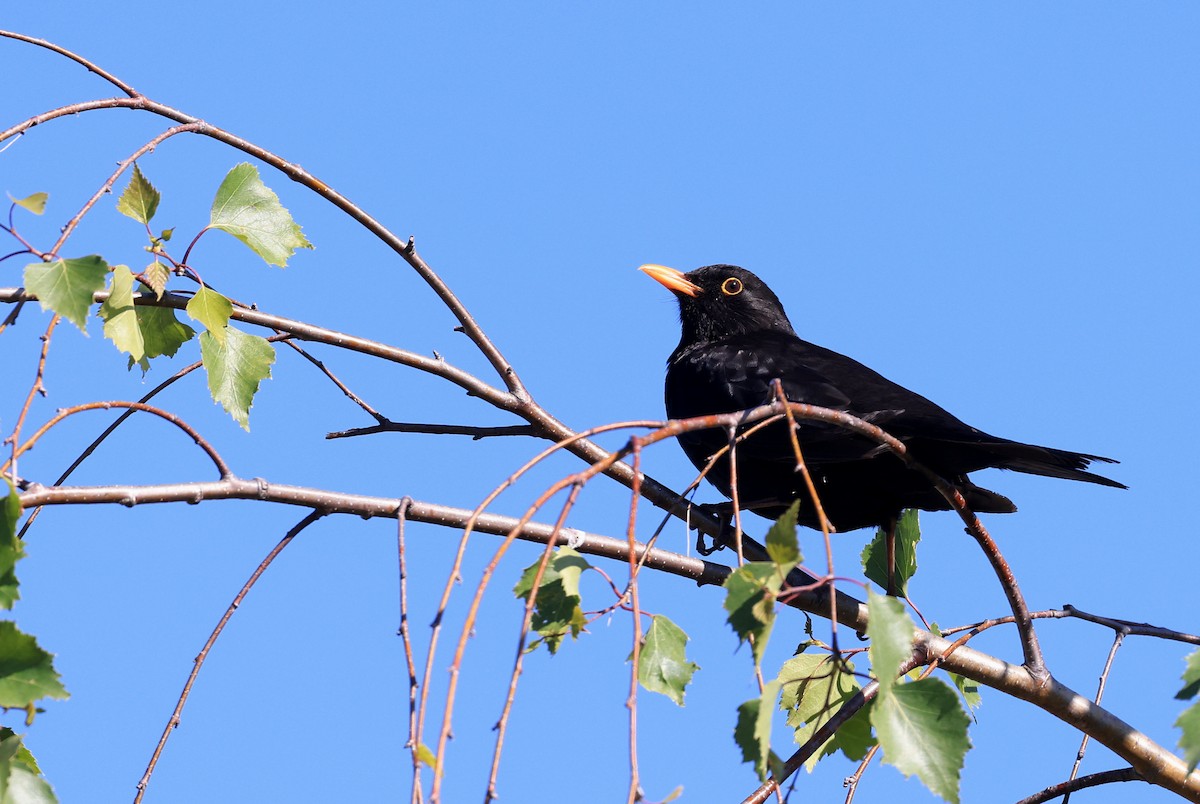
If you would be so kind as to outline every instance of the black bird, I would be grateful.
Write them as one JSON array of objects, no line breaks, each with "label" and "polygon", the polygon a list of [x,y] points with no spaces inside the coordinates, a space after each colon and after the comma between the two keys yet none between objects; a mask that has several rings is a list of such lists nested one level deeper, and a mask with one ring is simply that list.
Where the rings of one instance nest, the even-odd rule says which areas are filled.
[{"label": "black bird", "polygon": [[[913,458],[957,486],[975,512],[1008,513],[1017,509],[1007,497],[974,485],[967,474],[990,467],[1125,488],[1123,484],[1086,470],[1091,462],[1116,463],[1108,458],[1021,443],[997,437],[970,426],[927,399],[891,381],[857,361],[798,338],[777,296],[754,273],[732,265],[711,265],[686,273],[655,264],[640,269],[672,291],[679,301],[682,337],[668,360],[665,387],[666,414],[673,419],[740,411],[773,401],[772,380],[779,379],[788,400],[842,410],[873,423],[905,443]],[[801,420],[796,429],[803,453],[827,517],[839,532],[874,526],[890,527],[902,509],[949,510],[950,506],[923,475],[907,467],[900,458],[876,443],[832,424]],[[795,499],[801,499],[800,523],[820,527],[801,475],[795,471],[795,456],[783,421],[740,442],[736,449],[739,506],[774,519]],[[680,444],[698,470],[729,441],[726,432],[710,429],[679,435]],[[732,496],[727,454],[706,477],[726,497]]]}]

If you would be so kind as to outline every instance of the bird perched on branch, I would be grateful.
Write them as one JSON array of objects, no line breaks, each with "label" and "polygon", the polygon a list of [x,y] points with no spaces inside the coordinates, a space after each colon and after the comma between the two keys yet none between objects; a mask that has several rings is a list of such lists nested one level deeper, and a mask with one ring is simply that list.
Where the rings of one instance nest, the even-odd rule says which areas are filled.
[{"label": "bird perched on branch", "polygon": [[[754,273],[732,265],[711,265],[686,273],[662,266],[646,265],[640,269],[673,292],[679,303],[683,337],[668,359],[665,387],[666,411],[671,420],[739,411],[775,401],[771,383],[778,379],[788,400],[844,411],[876,425],[904,443],[911,457],[958,487],[974,512],[1007,513],[1017,510],[1009,498],[972,484],[968,473],[990,467],[1125,488],[1123,484],[1088,471],[1091,462],[1116,463],[1110,458],[1031,445],[996,437],[968,425],[929,400],[893,382],[855,360],[798,338],[777,296]],[[827,518],[839,532],[880,525],[888,529],[903,509],[950,510],[950,506],[927,478],[877,442],[830,423],[799,420],[796,434]],[[820,527],[783,420],[736,444],[736,474],[740,507],[774,519],[796,499],[801,499],[800,523]],[[698,470],[729,442],[728,434],[716,428],[681,434],[677,440]],[[732,496],[728,452],[711,469],[706,478],[726,497]]]}]

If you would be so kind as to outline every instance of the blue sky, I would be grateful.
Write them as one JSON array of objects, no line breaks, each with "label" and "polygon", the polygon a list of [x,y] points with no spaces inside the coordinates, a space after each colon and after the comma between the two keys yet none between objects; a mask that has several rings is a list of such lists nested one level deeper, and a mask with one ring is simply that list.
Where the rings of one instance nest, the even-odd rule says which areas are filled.
[{"label": "blue sky", "polygon": [[[302,165],[416,245],[480,320],[542,404],[573,428],[660,416],[663,362],[678,338],[673,300],[635,267],[733,262],[757,271],[779,293],[802,337],[852,355],[981,428],[1011,438],[1116,457],[1127,492],[991,471],[977,480],[1017,500],[1021,513],[987,520],[1035,609],[1063,605],[1195,631],[1194,442],[1197,258],[1200,253],[1200,10],[1190,4],[765,4],[463,5],[212,3],[196,8],[155,4],[9,7],[0,26],[54,41],[88,57],[152,97],[217,124]],[[385,801],[407,795],[405,678],[397,629],[394,523],[336,518],[312,526],[271,568],[218,642],[152,782],[150,801]],[[52,704],[27,734],[63,801],[115,801],[131,794],[198,649],[244,578],[303,511],[228,503],[48,511],[31,534],[16,620],[55,653],[73,700]],[[209,436],[241,476],[471,507],[542,444],[393,435],[326,443],[324,432],[370,423],[308,365],[282,352],[243,433],[211,403],[197,374],[160,400]],[[210,283],[266,310],[429,353],[482,373],[486,366],[411,269],[326,203],[269,170],[263,174],[315,244],[284,271],[266,267],[232,239],[206,235],[194,256]],[[613,617],[555,656],[531,655],[519,691],[500,783],[503,801],[614,801],[625,793],[628,620]],[[641,774],[651,800],[684,785],[684,801],[735,801],[756,786],[730,738],[737,705],[755,694],[749,655],[723,625],[720,594],[671,578],[645,579],[641,603],[682,625],[700,666],[685,708],[642,694]],[[167,125],[147,115],[108,110],[41,125],[0,155],[0,188],[17,196],[49,190],[50,211],[22,228],[44,245],[121,160]],[[450,762],[448,801],[479,800],[521,614],[508,589],[537,552],[522,546],[503,564],[466,662]],[[986,692],[963,775],[964,801],[1013,801],[1067,776],[1079,738],[1051,717]],[[928,617],[950,626],[1004,613],[1003,595],[952,515],[927,515],[913,595]],[[338,376],[393,420],[512,423],[438,380],[318,348]],[[90,339],[60,328],[35,422],[79,400],[137,398],[174,369],[129,374],[94,320]],[[1162,743],[1173,745],[1183,646],[1130,638],[1117,658],[1104,703]],[[174,138],[140,164],[165,197],[157,219],[191,233],[204,224],[215,187],[243,155],[201,138]],[[3,127],[50,107],[114,93],[78,66],[24,44],[0,40]],[[211,469],[169,428],[145,420],[97,452],[77,477],[79,484],[208,478]],[[1064,682],[1090,695],[1111,642],[1107,630],[1059,620],[1039,627],[1052,671]],[[412,528],[413,621],[422,639],[457,541],[452,530]],[[32,377],[43,320],[31,309],[0,341],[4,432]],[[104,201],[73,238],[73,247],[118,262],[143,260],[141,232]],[[49,482],[105,422],[99,415],[72,423],[21,462],[22,474]],[[573,525],[619,535],[627,496],[603,480],[587,491]],[[886,765],[869,770],[856,801],[934,799]],[[833,759],[797,783],[806,798],[838,801],[853,764]],[[577,463],[563,458],[501,500],[496,510],[513,514]],[[647,454],[647,471],[680,488],[692,469],[672,443]],[[837,536],[835,564],[852,576],[866,533]],[[463,574],[471,589],[496,543],[478,537]],[[777,666],[803,634],[777,634],[765,663]],[[1012,633],[994,632],[980,646],[1017,660]],[[1116,768],[1118,759],[1093,744],[1083,772]],[[608,605],[603,582],[586,581],[584,607]],[[1127,788],[1090,791],[1088,802],[1129,801]],[[665,547],[687,550],[682,526],[670,527]],[[1168,801],[1164,792],[1138,788],[1139,801]],[[20,284],[13,259],[0,285]]]}]

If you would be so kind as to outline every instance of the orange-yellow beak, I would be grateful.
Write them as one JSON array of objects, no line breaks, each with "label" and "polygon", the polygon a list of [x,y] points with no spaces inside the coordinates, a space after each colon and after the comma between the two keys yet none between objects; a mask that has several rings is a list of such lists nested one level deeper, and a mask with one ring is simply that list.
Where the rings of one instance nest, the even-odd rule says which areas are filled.
[{"label": "orange-yellow beak", "polygon": [[701,293],[703,289],[686,279],[683,272],[665,266],[653,264],[642,265],[639,269],[657,281],[668,289],[675,293],[694,297]]}]

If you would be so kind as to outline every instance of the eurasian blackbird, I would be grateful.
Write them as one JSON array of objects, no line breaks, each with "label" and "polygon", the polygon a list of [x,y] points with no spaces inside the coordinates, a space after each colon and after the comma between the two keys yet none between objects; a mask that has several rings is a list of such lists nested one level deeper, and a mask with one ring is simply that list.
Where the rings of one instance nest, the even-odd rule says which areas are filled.
[{"label": "eurasian blackbird", "polygon": [[[777,296],[754,273],[732,265],[711,265],[686,273],[653,264],[640,269],[672,291],[678,299],[683,337],[668,359],[665,386],[666,414],[673,419],[740,411],[774,401],[771,383],[778,378],[789,400],[845,411],[875,424],[903,442],[915,459],[958,487],[974,512],[1007,513],[1017,510],[1009,498],[974,485],[967,474],[987,466],[1126,489],[1125,485],[1086,470],[1091,462],[1116,463],[1105,457],[1026,444],[996,437],[970,426],[927,399],[891,381],[853,359],[798,338]],[[797,437],[826,515],[838,531],[890,525],[903,509],[949,510],[950,506],[929,481],[878,443],[831,424],[808,420],[797,422]],[[800,523],[819,527],[783,420],[754,434],[736,446],[739,507],[774,518],[800,498]],[[712,428],[679,435],[678,440],[692,463],[701,469],[729,440],[726,432]],[[708,472],[707,479],[726,497],[732,496],[728,453]]]}]

